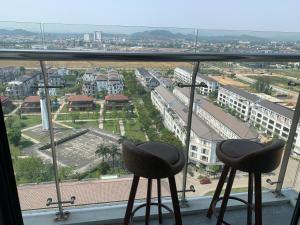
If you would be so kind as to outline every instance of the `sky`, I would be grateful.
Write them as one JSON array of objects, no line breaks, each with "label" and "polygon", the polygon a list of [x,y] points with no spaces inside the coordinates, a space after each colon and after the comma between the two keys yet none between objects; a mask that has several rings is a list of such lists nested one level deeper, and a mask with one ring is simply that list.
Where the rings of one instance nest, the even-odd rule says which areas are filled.
[{"label": "sky", "polygon": [[166,27],[184,27],[210,29],[248,30],[269,31],[281,31],[300,32],[300,0],[207,0],[147,0],[63,0],[0,0],[0,21],[38,22],[49,23],[84,24],[109,25],[143,26]]}]

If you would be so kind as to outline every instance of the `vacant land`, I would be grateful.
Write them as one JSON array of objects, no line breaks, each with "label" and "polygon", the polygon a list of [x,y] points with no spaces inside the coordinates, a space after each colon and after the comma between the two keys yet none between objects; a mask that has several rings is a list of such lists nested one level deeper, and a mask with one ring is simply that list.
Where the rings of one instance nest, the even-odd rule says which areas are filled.
[{"label": "vacant land", "polygon": [[236,80],[230,78],[225,76],[224,77],[222,76],[214,76],[213,79],[214,79],[218,82],[223,85],[232,85],[238,87],[245,87],[250,86],[246,84]]}]

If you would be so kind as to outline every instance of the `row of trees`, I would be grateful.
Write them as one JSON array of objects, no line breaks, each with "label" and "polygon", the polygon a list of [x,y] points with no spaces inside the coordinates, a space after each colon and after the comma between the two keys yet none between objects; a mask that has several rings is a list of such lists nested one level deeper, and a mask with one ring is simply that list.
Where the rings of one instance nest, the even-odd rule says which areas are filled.
[{"label": "row of trees", "polygon": [[[176,147],[182,148],[182,144],[175,136],[175,135],[165,128],[163,124],[161,116],[158,110],[152,105],[150,93],[145,91],[144,87],[139,83],[137,81],[135,77],[133,72],[124,72],[125,84],[125,93],[131,96],[133,100],[138,113],[138,119],[142,127],[142,131],[147,133],[148,138],[152,141],[159,141],[172,144],[178,146]],[[135,140],[138,141],[140,140]]]}]

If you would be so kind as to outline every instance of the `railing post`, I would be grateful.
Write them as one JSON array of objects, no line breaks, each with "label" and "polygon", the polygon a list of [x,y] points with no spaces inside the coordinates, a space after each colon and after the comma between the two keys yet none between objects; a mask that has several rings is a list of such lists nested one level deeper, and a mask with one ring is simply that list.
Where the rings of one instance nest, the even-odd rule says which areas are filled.
[{"label": "railing post", "polygon": [[274,192],[276,196],[280,196],[282,195],[281,191],[287,168],[290,156],[292,151],[294,139],[297,129],[299,121],[300,113],[300,93],[299,91],[297,102],[292,121],[289,134],[284,153],[282,161],[277,183],[276,188]]},{"label": "railing post", "polygon": [[199,69],[200,61],[198,61],[194,63],[194,64],[192,76],[191,87],[190,91],[189,108],[188,114],[187,131],[185,143],[186,151],[185,150],[186,163],[183,172],[182,194],[181,199],[180,206],[183,207],[188,207],[187,201],[186,198],[186,192],[187,172],[188,167],[189,151],[190,139],[191,129],[192,117],[193,111],[194,97],[196,81],[196,77]]},{"label": "railing post", "polygon": [[55,182],[57,198],[57,202],[59,211],[57,214],[57,218],[54,220],[59,221],[65,220],[69,217],[69,213],[64,213],[63,211],[61,193],[59,182],[58,169],[56,153],[54,136],[52,119],[51,112],[51,104],[49,96],[48,82],[48,78],[46,68],[44,61],[40,61],[40,64],[43,77],[44,81],[45,94],[46,102],[47,113],[49,126],[50,140],[52,157],[53,161],[53,166]]}]

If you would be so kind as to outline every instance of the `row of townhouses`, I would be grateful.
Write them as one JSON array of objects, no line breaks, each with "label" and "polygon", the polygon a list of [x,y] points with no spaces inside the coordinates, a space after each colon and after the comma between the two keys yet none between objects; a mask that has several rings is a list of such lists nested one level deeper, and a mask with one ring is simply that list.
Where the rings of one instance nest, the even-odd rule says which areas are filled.
[{"label": "row of townhouses", "polygon": [[[198,73],[196,79],[196,84],[204,83],[208,86],[206,87],[197,87],[198,92],[202,95],[207,95],[212,92],[217,91],[219,87],[219,83],[211,77]],[[192,70],[188,68],[184,68],[178,67],[174,69],[174,76],[176,80],[176,81],[188,84],[191,84],[192,78]]]},{"label": "row of townhouses", "polygon": [[86,72],[83,76],[82,94],[89,96],[96,96],[98,92],[105,92],[110,95],[118,94],[123,93],[124,86],[124,82],[123,75],[122,75],[117,72],[113,70],[109,70],[105,73],[101,72],[97,69],[90,69],[86,71]]},{"label": "row of townhouses", "polygon": [[[277,136],[285,140],[287,140],[294,112],[290,109],[283,106],[261,98],[255,95],[234,87],[227,85],[219,88],[218,97],[217,101],[220,105],[234,109],[236,114],[245,121],[249,121],[249,123],[256,127],[262,132],[267,134],[271,136]],[[298,123],[297,133],[294,144],[294,153],[300,155],[300,138],[298,134],[300,133],[300,127]]]},{"label": "row of townhouses", "polygon": [[[188,115],[188,107],[182,102],[171,92],[166,88],[162,86],[157,86],[151,93],[151,99],[153,104],[159,111],[163,119],[165,127],[175,134],[184,146],[186,139],[186,130]],[[213,165],[218,163],[215,151],[216,145],[219,141],[223,139],[222,137],[195,113],[193,113],[192,119],[191,136],[189,156],[190,160],[195,162],[196,164],[200,164],[208,166]]]},{"label": "row of townhouses", "polygon": [[156,71],[149,71],[143,68],[137,68],[135,71],[135,75],[138,80],[145,88],[149,90],[153,90],[155,88],[160,85],[166,88],[171,88],[173,87],[173,83],[171,79],[168,78],[163,76],[160,72]]}]

